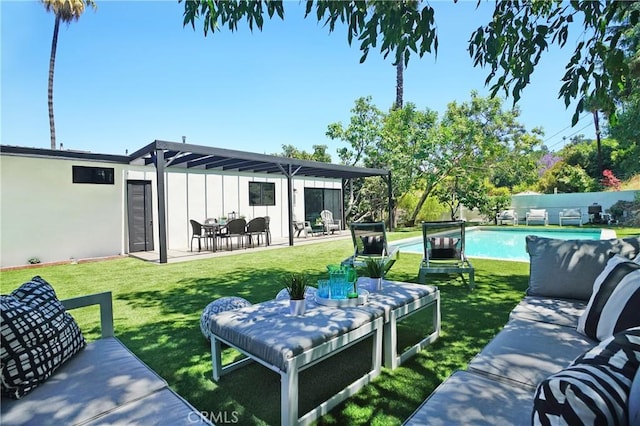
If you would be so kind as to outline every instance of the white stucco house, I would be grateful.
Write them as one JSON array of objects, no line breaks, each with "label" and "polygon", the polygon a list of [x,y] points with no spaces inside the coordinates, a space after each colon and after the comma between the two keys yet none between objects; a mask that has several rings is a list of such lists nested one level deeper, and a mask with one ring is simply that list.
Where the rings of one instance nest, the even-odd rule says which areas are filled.
[{"label": "white stucco house", "polygon": [[390,184],[390,174],[387,170],[353,167],[173,142],[155,141],[127,156],[0,145],[0,268],[24,265],[31,258],[37,258],[43,263],[126,254],[138,251],[157,251],[162,264],[167,261],[167,250],[188,250],[191,237],[190,219],[216,218],[226,216],[231,212],[250,218],[264,216],[270,216],[270,230],[273,236],[287,238],[293,246],[292,218],[311,220],[323,209],[331,210],[337,219],[343,219],[343,186],[346,179],[381,176]]}]

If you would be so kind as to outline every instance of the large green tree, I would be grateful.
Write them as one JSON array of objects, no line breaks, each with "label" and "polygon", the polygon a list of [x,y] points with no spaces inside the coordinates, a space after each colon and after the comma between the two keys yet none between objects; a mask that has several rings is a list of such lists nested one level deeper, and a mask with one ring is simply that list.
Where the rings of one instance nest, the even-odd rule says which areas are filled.
[{"label": "large green tree", "polygon": [[41,0],[48,12],[53,12],[55,17],[54,28],[50,57],[48,84],[48,105],[50,132],[51,149],[56,149],[55,121],[54,117],[53,100],[53,88],[55,64],[58,40],[59,28],[61,22],[68,24],[79,19],[83,13],[86,6],[96,7],[94,0]]},{"label": "large green tree", "polygon": [[[333,123],[328,126],[326,134],[329,138],[341,140],[348,145],[338,149],[338,156],[343,164],[354,166],[358,165],[374,167],[370,159],[375,156],[380,137],[384,115],[372,102],[372,97],[363,97],[356,99],[355,104],[351,111],[352,115],[349,124],[345,126],[341,123]],[[351,179],[345,188],[346,198],[345,217],[350,218],[354,217],[361,218],[366,212],[361,201],[363,196],[362,187],[365,183]]]}]

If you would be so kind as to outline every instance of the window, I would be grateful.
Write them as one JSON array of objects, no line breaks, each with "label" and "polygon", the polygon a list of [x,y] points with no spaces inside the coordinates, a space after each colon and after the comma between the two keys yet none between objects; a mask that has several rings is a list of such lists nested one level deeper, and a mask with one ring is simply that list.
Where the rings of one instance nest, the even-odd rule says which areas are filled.
[{"label": "window", "polygon": [[114,184],[114,168],[93,167],[73,166],[73,183],[105,184],[112,185]]},{"label": "window", "polygon": [[249,182],[249,206],[275,206],[275,183],[257,182]]}]

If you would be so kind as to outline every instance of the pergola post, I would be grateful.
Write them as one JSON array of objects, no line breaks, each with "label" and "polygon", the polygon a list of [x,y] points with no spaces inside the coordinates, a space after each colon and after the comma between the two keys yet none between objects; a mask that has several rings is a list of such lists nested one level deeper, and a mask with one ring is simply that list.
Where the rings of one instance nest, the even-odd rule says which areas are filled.
[{"label": "pergola post", "polygon": [[166,215],[165,179],[165,167],[164,150],[156,147],[155,154],[157,190],[158,210],[159,247],[160,263],[167,263],[168,254],[167,253],[167,238]]},{"label": "pergola post", "polygon": [[390,169],[388,172],[387,180],[388,188],[388,198],[389,220],[389,229],[391,232],[394,228],[393,211],[393,203],[392,180],[392,174]]}]

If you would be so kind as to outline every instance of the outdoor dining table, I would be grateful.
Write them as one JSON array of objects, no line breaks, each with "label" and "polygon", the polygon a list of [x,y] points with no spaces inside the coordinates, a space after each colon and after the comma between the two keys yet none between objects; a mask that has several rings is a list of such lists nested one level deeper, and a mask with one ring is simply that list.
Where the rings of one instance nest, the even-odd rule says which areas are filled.
[{"label": "outdoor dining table", "polygon": [[[217,381],[224,375],[254,360],[281,375],[281,425],[306,424],[318,418],[368,383],[380,373],[383,355],[386,368],[392,369],[436,339],[440,333],[440,293],[436,286],[390,281],[383,281],[382,289],[369,293],[367,302],[363,305],[338,307],[321,305],[314,300],[307,300],[306,314],[294,317],[289,312],[289,300],[271,300],[240,309],[219,313],[211,316],[210,321],[213,379]],[[372,335],[372,365],[369,371],[350,385],[302,416],[298,418],[298,374],[305,369],[332,356]],[[397,348],[397,323],[415,313],[429,307],[434,308],[429,332],[421,341],[399,354]],[[221,354],[222,343],[233,347],[247,357],[223,366]]]}]

